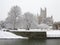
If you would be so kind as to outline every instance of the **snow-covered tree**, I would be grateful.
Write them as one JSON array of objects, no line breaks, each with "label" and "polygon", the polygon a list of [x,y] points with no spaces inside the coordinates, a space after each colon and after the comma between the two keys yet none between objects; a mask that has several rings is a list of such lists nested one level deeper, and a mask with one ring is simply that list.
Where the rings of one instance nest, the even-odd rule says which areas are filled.
[{"label": "snow-covered tree", "polygon": [[25,24],[24,15],[22,15],[18,17],[17,20],[16,24],[16,28],[25,29]]},{"label": "snow-covered tree", "polygon": [[39,27],[38,26],[37,17],[34,15],[28,12],[26,12],[30,14],[26,15],[26,13],[23,15],[21,15],[18,17],[16,27],[22,29],[28,29],[26,30],[31,29],[38,29]]},{"label": "snow-covered tree", "polygon": [[9,23],[11,26],[12,24],[12,28],[15,29],[16,27],[16,23],[17,17],[21,14],[21,10],[19,6],[13,6],[8,14],[8,16],[6,20],[8,24]]},{"label": "snow-covered tree", "polygon": [[31,23],[33,22],[33,14],[32,14],[28,12],[27,12],[24,14],[25,18],[26,28],[28,31],[31,27]]},{"label": "snow-covered tree", "polygon": [[0,21],[0,28],[5,28],[5,22],[4,21]]}]

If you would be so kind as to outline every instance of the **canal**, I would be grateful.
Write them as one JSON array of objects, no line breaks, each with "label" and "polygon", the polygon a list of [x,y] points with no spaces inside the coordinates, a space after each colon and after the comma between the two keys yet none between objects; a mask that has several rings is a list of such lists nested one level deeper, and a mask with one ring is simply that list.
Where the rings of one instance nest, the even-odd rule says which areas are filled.
[{"label": "canal", "polygon": [[60,45],[60,39],[52,39],[40,40],[28,39],[0,39],[0,45]]}]

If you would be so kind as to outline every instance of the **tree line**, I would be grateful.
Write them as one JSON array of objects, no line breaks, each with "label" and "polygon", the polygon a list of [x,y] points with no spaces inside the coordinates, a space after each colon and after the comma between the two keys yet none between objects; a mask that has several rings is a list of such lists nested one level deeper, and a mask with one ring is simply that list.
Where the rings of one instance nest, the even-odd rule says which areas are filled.
[{"label": "tree line", "polygon": [[32,13],[28,12],[24,13],[24,15],[21,14],[21,8],[20,7],[16,5],[15,7],[14,5],[8,13],[8,16],[4,22],[2,21],[0,25],[1,25],[2,29],[3,28],[16,29],[20,28],[30,30],[28,29],[34,28],[38,28],[37,23],[37,19],[36,18]]}]

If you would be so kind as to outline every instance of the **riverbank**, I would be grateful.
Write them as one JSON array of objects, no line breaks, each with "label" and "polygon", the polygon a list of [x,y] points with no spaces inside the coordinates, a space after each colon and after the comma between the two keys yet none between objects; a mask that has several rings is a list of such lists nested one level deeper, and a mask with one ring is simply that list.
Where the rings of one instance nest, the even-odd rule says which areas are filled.
[{"label": "riverbank", "polygon": [[46,29],[48,30],[44,29],[43,30],[39,29],[33,29],[27,30],[21,29],[23,30],[19,29],[21,30],[11,30],[11,32],[18,32],[16,33],[21,32],[19,33],[23,32],[27,33],[32,32],[46,32],[46,35],[48,39],[59,39],[60,37],[60,30],[52,30]]},{"label": "riverbank", "polygon": [[[23,30],[19,29],[21,30],[10,30],[13,31],[23,32],[21,31],[28,32],[40,32],[45,31],[46,33],[47,39],[60,39],[60,30],[44,30],[36,29],[32,30],[34,29],[29,30],[25,30],[21,29]],[[11,39],[19,39],[17,38],[24,39],[28,39],[28,37],[24,37],[16,35],[13,33],[4,31],[0,31],[0,38]]]},{"label": "riverbank", "polygon": [[0,39],[27,39],[27,37],[24,37],[16,35],[10,32],[2,31],[0,31]]}]

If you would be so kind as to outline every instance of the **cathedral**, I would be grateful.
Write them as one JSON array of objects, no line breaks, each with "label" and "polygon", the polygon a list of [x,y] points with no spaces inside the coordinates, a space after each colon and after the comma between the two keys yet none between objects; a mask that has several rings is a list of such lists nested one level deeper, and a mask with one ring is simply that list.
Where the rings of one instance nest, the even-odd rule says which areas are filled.
[{"label": "cathedral", "polygon": [[39,24],[43,23],[48,25],[51,26],[53,25],[53,17],[51,16],[52,17],[47,17],[47,9],[45,7],[44,11],[41,7],[40,15],[38,17],[38,24]]}]

